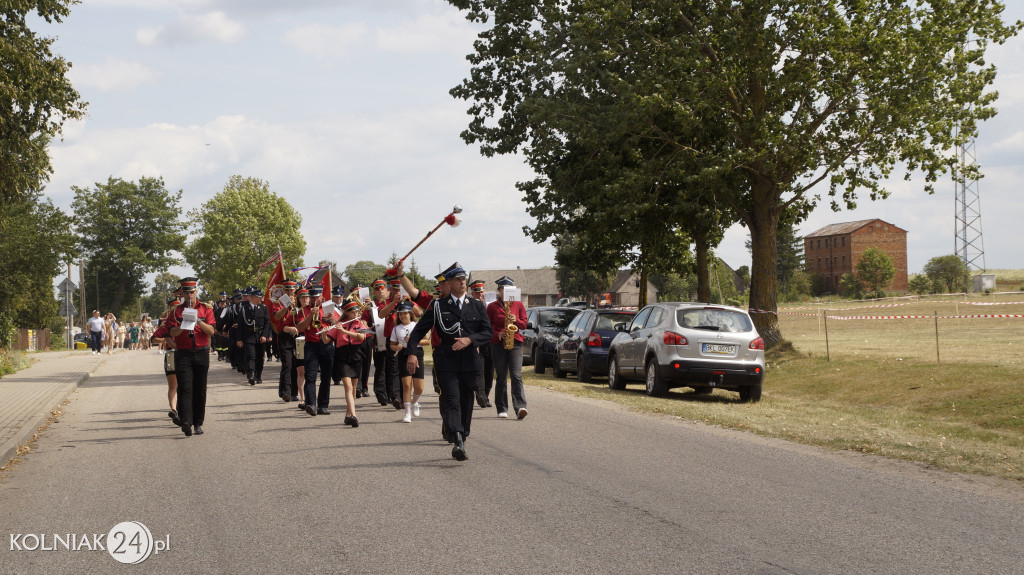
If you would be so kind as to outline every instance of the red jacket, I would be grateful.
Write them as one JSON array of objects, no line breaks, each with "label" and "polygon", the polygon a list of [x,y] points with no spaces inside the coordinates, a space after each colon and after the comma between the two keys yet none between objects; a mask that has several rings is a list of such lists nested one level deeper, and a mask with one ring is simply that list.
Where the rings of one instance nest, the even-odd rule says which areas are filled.
[{"label": "red jacket", "polygon": [[[502,342],[505,329],[505,314],[503,302],[498,301],[493,301],[487,307],[487,314],[494,334],[491,342],[494,343]],[[520,342],[524,341],[521,331],[527,328],[527,312],[525,306],[520,301],[513,301],[510,305],[510,313],[516,317],[515,324],[519,330],[515,334],[515,340]]]}]

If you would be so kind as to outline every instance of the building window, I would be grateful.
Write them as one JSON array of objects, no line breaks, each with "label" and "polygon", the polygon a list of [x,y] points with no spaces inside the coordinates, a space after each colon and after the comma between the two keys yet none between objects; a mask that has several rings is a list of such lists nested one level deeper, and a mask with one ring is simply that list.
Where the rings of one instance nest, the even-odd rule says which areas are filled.
[{"label": "building window", "polygon": [[846,256],[842,256],[842,264],[845,269],[846,266]]},{"label": "building window", "polygon": [[821,241],[819,238],[817,241],[817,246],[820,250],[821,246]]},{"label": "building window", "polygon": [[830,247],[830,239],[826,239],[825,246],[826,248]]},{"label": "building window", "polygon": [[843,236],[842,239],[842,246],[845,247],[845,236]]}]

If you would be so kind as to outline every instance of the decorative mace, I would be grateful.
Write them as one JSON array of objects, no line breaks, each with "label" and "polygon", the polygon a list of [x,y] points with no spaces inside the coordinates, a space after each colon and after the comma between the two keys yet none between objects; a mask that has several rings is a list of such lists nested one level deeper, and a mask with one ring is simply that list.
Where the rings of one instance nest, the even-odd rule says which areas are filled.
[{"label": "decorative mace", "polygon": [[458,226],[461,220],[455,216],[464,210],[461,206],[456,204],[453,208],[452,212],[445,216],[443,220],[436,226],[424,237],[406,254],[396,262],[395,266],[386,270],[386,276],[393,277],[397,275],[397,266],[402,263],[421,245],[439,229],[445,224],[454,227]]}]

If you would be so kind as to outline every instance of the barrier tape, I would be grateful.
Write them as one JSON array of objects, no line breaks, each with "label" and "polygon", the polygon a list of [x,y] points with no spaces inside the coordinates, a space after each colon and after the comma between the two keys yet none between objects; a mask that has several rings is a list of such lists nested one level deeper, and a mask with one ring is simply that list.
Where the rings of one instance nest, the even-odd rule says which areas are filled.
[{"label": "barrier tape", "polygon": [[938,316],[932,315],[883,316],[827,316],[828,319],[835,320],[880,320],[903,319],[966,319],[989,318],[1024,318],[1024,314],[990,314],[986,315],[942,315]]},{"label": "barrier tape", "polygon": [[1017,305],[1024,304],[1024,301],[1018,302],[971,302],[962,302],[966,305],[996,306],[997,305]]}]

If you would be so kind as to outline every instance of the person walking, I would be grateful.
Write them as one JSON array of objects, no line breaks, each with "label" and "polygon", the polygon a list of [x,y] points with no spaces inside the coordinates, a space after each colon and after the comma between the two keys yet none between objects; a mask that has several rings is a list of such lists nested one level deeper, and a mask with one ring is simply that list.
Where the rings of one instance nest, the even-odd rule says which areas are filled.
[{"label": "person walking", "polygon": [[212,309],[198,300],[196,293],[198,278],[188,277],[179,280],[184,299],[182,304],[174,308],[167,318],[169,333],[175,342],[174,365],[178,388],[178,414],[180,418],[182,430],[187,437],[204,434],[203,426],[205,419],[209,359],[210,339],[215,330],[215,320]]},{"label": "person walking", "polygon": [[355,395],[356,385],[361,372],[362,352],[361,346],[365,338],[363,331],[366,327],[359,316],[360,305],[358,301],[348,301],[342,304],[343,313],[341,319],[335,323],[333,328],[323,335],[335,343],[335,350],[333,370],[333,378],[343,383],[346,400],[346,415],[344,423],[353,427],[358,427],[358,420],[355,414]]},{"label": "person walking", "polygon": [[102,352],[102,341],[105,321],[101,316],[99,310],[94,310],[91,317],[87,323],[90,339],[90,345],[92,348],[92,354],[96,355]]},{"label": "person walking", "polygon": [[[396,355],[402,387],[402,397],[405,414],[402,421],[410,424],[413,417],[420,417],[420,405],[417,401],[423,392],[424,380],[423,349],[418,346],[414,352],[409,350],[410,337],[416,324],[412,320],[412,313],[415,306],[411,301],[403,301],[397,308],[397,321],[392,332],[390,345]],[[417,369],[413,371],[408,370],[408,357],[409,353],[416,353],[419,365]],[[418,342],[419,346],[429,343],[429,339],[425,336],[422,340]]]},{"label": "person walking", "polygon": [[470,432],[476,389],[477,374],[484,368],[477,348],[491,340],[493,334],[483,302],[467,297],[466,271],[456,264],[452,270],[445,275],[450,288],[450,296],[433,301],[418,322],[409,337],[409,351],[406,364],[409,372],[415,372],[421,364],[417,352],[420,346],[419,342],[436,326],[440,340],[435,356],[435,366],[441,390],[442,419],[453,442],[452,457],[459,461],[466,461],[468,457],[464,443]]},{"label": "person walking", "polygon": [[[528,414],[522,375],[523,340],[522,330],[526,329],[526,320],[527,312],[522,302],[504,300],[505,288],[515,287],[513,280],[507,276],[497,279],[497,299],[487,306],[487,314],[494,333],[489,346],[496,374],[494,403],[500,418],[508,418],[508,404],[507,381],[511,378],[511,391],[512,405],[518,419],[523,419]],[[513,337],[512,347],[507,346],[507,337]],[[516,326],[517,330],[506,330],[506,324]]]}]

